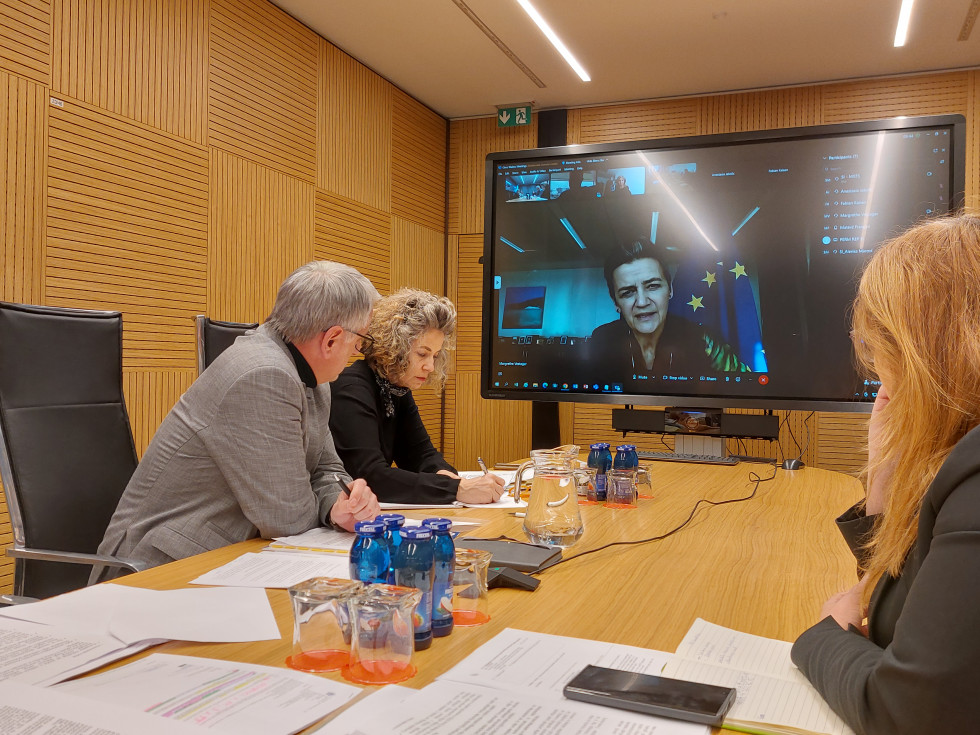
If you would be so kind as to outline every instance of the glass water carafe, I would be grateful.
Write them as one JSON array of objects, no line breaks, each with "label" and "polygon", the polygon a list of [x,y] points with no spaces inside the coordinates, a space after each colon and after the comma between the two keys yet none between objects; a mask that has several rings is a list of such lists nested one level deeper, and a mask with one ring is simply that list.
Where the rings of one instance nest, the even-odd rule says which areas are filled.
[{"label": "glass water carafe", "polygon": [[579,510],[575,479],[573,475],[572,462],[577,456],[578,447],[571,445],[551,450],[531,450],[531,460],[520,467],[515,478],[516,487],[520,489],[522,476],[528,467],[533,466],[534,471],[523,528],[532,543],[554,546],[567,547],[579,540],[583,532],[583,522]]}]

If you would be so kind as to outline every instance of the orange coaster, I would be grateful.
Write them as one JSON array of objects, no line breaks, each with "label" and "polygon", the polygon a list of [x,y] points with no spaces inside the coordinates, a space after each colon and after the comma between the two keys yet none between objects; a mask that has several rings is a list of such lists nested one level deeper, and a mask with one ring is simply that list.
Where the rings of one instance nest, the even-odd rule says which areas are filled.
[{"label": "orange coaster", "polygon": [[635,509],[638,507],[634,504],[622,504],[608,503],[605,504],[607,508],[620,509]]},{"label": "orange coaster", "polygon": [[287,657],[286,664],[291,668],[307,672],[322,672],[338,670],[347,665],[349,661],[349,652],[341,650],[322,650],[318,651],[310,651]]},{"label": "orange coaster", "polygon": [[458,610],[453,610],[454,625],[462,627],[468,627],[482,625],[490,620],[489,614],[480,611]]},{"label": "orange coaster", "polygon": [[579,505],[598,505],[602,504],[602,501],[583,500],[581,499],[577,501]]},{"label": "orange coaster", "polygon": [[642,494],[638,494],[638,498],[641,499],[654,499],[653,495]]},{"label": "orange coaster", "polygon": [[341,674],[344,678],[357,683],[368,684],[386,684],[402,682],[413,677],[417,672],[416,666],[402,661],[378,660],[367,660],[344,667]]}]

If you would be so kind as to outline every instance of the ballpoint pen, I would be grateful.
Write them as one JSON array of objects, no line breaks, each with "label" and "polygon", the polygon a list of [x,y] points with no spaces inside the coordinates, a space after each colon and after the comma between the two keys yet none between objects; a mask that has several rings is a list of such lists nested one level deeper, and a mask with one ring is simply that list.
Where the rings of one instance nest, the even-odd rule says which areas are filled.
[{"label": "ballpoint pen", "polygon": [[485,475],[490,473],[482,457],[477,457],[477,461],[479,466]]}]

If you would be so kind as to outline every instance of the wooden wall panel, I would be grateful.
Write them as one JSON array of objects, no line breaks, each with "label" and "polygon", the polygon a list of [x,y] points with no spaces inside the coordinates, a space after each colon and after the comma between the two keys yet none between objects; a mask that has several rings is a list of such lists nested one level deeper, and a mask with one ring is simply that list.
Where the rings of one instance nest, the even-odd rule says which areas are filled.
[{"label": "wooden wall panel", "polygon": [[456,377],[454,373],[449,375],[443,391],[443,411],[442,452],[444,457],[449,464],[459,468],[456,462],[456,438],[457,434],[456,415]]},{"label": "wooden wall panel", "polygon": [[381,294],[390,293],[391,263],[390,247],[391,239],[391,217],[385,212],[343,197],[316,190],[315,258],[341,262],[354,266],[371,281]]},{"label": "wooden wall panel", "polygon": [[50,85],[51,0],[0,0],[0,69],[43,85]]},{"label": "wooden wall panel", "polygon": [[965,112],[967,123],[966,160],[966,193],[964,205],[966,210],[974,212],[980,212],[980,71],[970,71],[968,75],[968,82],[967,104]]},{"label": "wooden wall panel", "polygon": [[124,364],[128,366],[186,368],[195,365],[193,315],[203,312],[205,301],[208,215],[207,210],[207,157],[205,149],[173,136],[80,103],[66,102],[64,108],[50,107],[49,132],[47,247],[45,266],[45,300],[47,304],[88,308],[118,309],[124,313]]},{"label": "wooden wall panel", "polygon": [[567,134],[569,143],[581,144],[628,140],[639,140],[696,135],[699,122],[699,100],[687,99],[585,108],[570,111]]},{"label": "wooden wall panel", "polygon": [[208,315],[218,319],[243,322],[264,321],[271,310],[278,287],[287,274],[314,258],[314,188],[312,184],[213,148],[210,153],[210,186],[208,256]]},{"label": "wooden wall panel", "polygon": [[390,290],[394,291],[405,286],[422,289],[438,294],[445,294],[445,260],[446,238],[440,231],[435,231],[421,225],[393,216],[391,222]]},{"label": "wooden wall panel", "polygon": [[52,90],[55,94],[80,100],[201,144],[205,144],[207,103],[206,86],[208,40],[207,31],[208,4],[199,0],[170,0],[164,3],[154,0],[55,0],[52,15]]},{"label": "wooden wall panel", "polygon": [[497,129],[495,117],[456,121],[451,124],[450,147],[450,157],[453,164],[449,169],[449,190],[457,192],[449,197],[449,232],[455,234],[482,233],[483,227],[485,161],[487,153],[536,147],[537,133],[537,115],[533,113],[531,126]]},{"label": "wooden wall panel", "polygon": [[763,91],[705,97],[700,99],[699,134],[726,133],[815,125],[820,123],[820,112],[821,88],[816,85],[792,89]]},{"label": "wooden wall panel", "polygon": [[14,559],[7,557],[3,549],[13,545],[13,534],[8,512],[5,495],[0,491],[0,555],[0,590],[0,594],[11,593],[13,589]]},{"label": "wooden wall panel", "polygon": [[822,92],[822,122],[829,123],[878,119],[902,115],[909,116],[943,114],[955,112],[966,114],[970,72],[949,73],[826,85]]},{"label": "wooden wall panel", "polygon": [[818,467],[857,474],[867,465],[867,438],[869,414],[818,413],[820,432],[815,461]]},{"label": "wooden wall panel", "polygon": [[197,376],[196,369],[157,371],[128,369],[123,372],[124,393],[138,456],[142,456],[159,425],[182,394],[186,391]]},{"label": "wooden wall panel", "polygon": [[483,235],[461,235],[458,239],[458,252],[456,262],[456,304],[458,316],[457,333],[456,370],[461,372],[465,371],[479,373],[481,356],[482,312],[482,290],[483,266],[479,261],[483,254]]},{"label": "wooden wall panel", "polygon": [[208,107],[209,144],[310,183],[315,182],[317,143],[317,35],[265,0],[210,0]]},{"label": "wooden wall panel", "polygon": [[461,470],[474,470],[479,469],[475,458],[482,456],[489,466],[499,462],[505,462],[527,457],[531,447],[531,403],[524,401],[483,400],[479,390],[480,372],[458,371],[456,375],[456,387],[454,420],[456,428],[454,466]]},{"label": "wooden wall panel", "polygon": [[[322,39],[319,43],[319,113],[317,119],[317,187],[384,211],[391,211],[392,162],[392,88],[389,83],[342,51]],[[399,155],[405,154],[405,148],[399,148]]]},{"label": "wooden wall panel", "polygon": [[445,232],[446,200],[447,121],[398,89],[393,89],[391,152],[392,157],[391,178],[391,214],[416,223],[438,232]]},{"label": "wooden wall panel", "polygon": [[45,174],[47,115],[47,93],[44,88],[23,79],[0,72],[0,299],[26,303],[42,303],[43,297],[45,195]]}]

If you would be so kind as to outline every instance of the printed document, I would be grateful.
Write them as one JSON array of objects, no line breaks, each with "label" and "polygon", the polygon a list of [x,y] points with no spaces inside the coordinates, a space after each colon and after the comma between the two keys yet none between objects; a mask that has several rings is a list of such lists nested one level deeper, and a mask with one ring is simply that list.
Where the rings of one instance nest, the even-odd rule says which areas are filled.
[{"label": "printed document", "polygon": [[331,577],[349,579],[349,559],[347,555],[283,553],[274,551],[265,551],[257,553],[247,553],[222,566],[210,571],[191,581],[191,584],[221,586],[276,588],[286,588],[314,577]]},{"label": "printed document", "polygon": [[562,691],[565,684],[589,664],[641,673],[658,675],[665,664],[672,656],[668,653],[632,646],[525,631],[508,628],[477,649],[438,679],[484,686],[515,692],[525,692],[552,699],[563,699]]},{"label": "printed document", "polygon": [[532,692],[524,694],[443,680],[438,680],[399,702],[396,707],[377,705],[374,697],[388,705],[381,692],[369,696],[355,704],[333,722],[326,723],[317,733],[323,735],[456,735],[463,733],[520,733],[524,735],[594,735],[598,733],[616,733],[622,735],[708,735],[709,727],[564,699],[542,699]]},{"label": "printed document", "polygon": [[852,731],[831,709],[790,660],[790,643],[747,634],[697,619],[680,644],[675,655],[664,668],[663,676],[737,688],[736,702],[725,718],[725,727],[736,729],[747,728],[760,733],[780,733],[789,731],[835,735],[853,735]]},{"label": "printed document", "polygon": [[141,712],[122,708],[115,704],[98,703],[48,688],[34,687],[10,681],[0,683],[0,731],[6,735],[130,735],[135,732],[144,735],[194,735],[200,731],[188,724],[161,719]]},{"label": "printed document", "polygon": [[37,602],[5,608],[0,615],[57,627],[62,630],[84,635],[111,636],[128,645],[147,640],[182,640],[200,642],[241,642],[280,639],[280,633],[266,593],[260,589],[215,588],[209,589],[152,590],[113,584],[105,584],[85,588]]},{"label": "printed document", "polygon": [[92,700],[131,708],[167,720],[191,724],[237,735],[288,735],[316,722],[360,693],[359,688],[317,676],[287,669],[203,658],[162,654],[153,654],[145,658],[122,667],[60,685],[55,690]]}]

